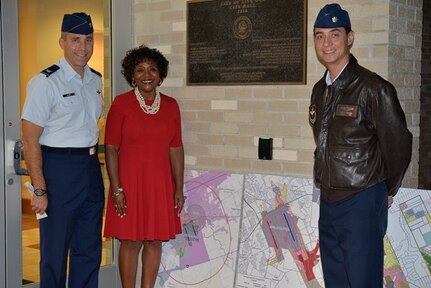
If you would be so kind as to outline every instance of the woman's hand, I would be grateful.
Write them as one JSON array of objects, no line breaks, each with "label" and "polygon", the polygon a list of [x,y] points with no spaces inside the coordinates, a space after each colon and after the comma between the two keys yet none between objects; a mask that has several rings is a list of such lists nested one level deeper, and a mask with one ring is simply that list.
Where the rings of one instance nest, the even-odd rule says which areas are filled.
[{"label": "woman's hand", "polygon": [[124,192],[125,191],[123,191],[119,193],[115,193],[112,197],[114,207],[119,217],[123,218],[126,214],[126,207],[127,209],[126,202],[126,196]]},{"label": "woman's hand", "polygon": [[178,215],[180,214],[184,206],[185,198],[183,194],[183,191],[179,191],[177,190],[174,195],[175,199],[174,198],[175,204],[175,208],[178,208]]}]

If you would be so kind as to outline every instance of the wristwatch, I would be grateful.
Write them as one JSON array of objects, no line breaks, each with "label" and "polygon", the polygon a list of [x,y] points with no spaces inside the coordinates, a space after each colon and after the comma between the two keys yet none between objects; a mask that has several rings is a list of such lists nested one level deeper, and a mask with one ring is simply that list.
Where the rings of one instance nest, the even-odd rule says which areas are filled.
[{"label": "wristwatch", "polygon": [[38,196],[42,196],[46,194],[47,192],[47,190],[45,189],[38,188],[34,190],[34,195]]}]

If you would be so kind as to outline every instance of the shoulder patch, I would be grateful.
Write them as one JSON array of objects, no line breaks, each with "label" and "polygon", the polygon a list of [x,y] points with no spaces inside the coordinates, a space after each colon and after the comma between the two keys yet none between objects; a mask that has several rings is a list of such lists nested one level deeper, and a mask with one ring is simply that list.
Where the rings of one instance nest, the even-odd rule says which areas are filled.
[{"label": "shoulder patch", "polygon": [[43,74],[47,77],[48,77],[52,74],[60,69],[61,68],[57,65],[55,64],[47,68],[40,72]]},{"label": "shoulder patch", "polygon": [[99,72],[90,67],[90,70],[94,73],[100,77],[102,77],[102,74]]}]

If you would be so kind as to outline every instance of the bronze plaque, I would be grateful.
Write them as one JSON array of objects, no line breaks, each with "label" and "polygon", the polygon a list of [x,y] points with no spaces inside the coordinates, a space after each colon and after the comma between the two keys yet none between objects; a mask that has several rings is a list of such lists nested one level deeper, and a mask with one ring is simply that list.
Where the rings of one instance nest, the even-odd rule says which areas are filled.
[{"label": "bronze plaque", "polygon": [[243,85],[306,84],[306,38],[307,28],[306,9],[307,5],[306,0],[200,0],[187,2],[187,85]]}]

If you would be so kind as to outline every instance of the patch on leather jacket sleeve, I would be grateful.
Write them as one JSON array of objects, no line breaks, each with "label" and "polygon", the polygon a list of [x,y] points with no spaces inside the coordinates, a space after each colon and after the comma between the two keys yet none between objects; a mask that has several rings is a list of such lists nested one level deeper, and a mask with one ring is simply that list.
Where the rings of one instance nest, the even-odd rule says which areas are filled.
[{"label": "patch on leather jacket sleeve", "polygon": [[338,104],[336,110],[336,116],[342,116],[347,117],[356,118],[358,113],[358,106],[356,105],[350,105],[342,104]]},{"label": "patch on leather jacket sleeve", "polygon": [[309,106],[309,122],[313,125],[315,124],[316,118],[316,104],[315,106],[314,104]]}]

